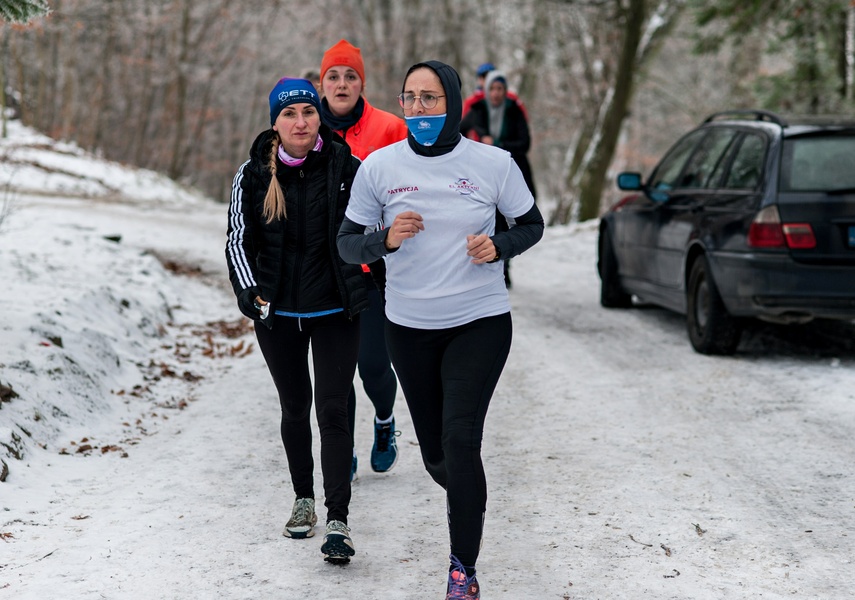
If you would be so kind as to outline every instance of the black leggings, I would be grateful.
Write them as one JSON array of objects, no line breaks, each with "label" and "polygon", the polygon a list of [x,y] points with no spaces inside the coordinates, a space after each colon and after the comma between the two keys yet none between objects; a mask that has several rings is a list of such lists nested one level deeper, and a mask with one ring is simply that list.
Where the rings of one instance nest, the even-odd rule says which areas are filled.
[{"label": "black leggings", "polygon": [[[381,420],[385,420],[392,416],[397,389],[397,380],[389,359],[384,332],[385,317],[383,298],[372,281],[367,289],[369,301],[369,310],[360,313],[360,341],[358,361],[358,370],[366,394],[372,403],[376,417]],[[351,386],[348,402],[349,421],[351,434],[355,431],[356,396],[354,387]]]},{"label": "black leggings", "polygon": [[512,337],[512,322],[510,312],[501,315],[484,318],[454,328],[438,330],[424,330],[405,327],[387,321],[386,332],[389,352],[409,408],[425,466],[432,478],[447,490],[448,517],[452,553],[466,566],[474,567],[478,556],[487,497],[486,479],[480,454],[484,423],[490,400],[509,354]]},{"label": "black leggings", "polygon": [[347,397],[355,373],[359,342],[359,316],[349,320],[343,313],[311,318],[275,317],[272,330],[256,320],[255,329],[258,342],[278,392],[282,413],[280,429],[296,498],[314,498],[312,439],[310,416],[313,394],[308,362],[309,346],[311,342],[315,386],[314,396],[321,443],[321,463],[327,520],[339,520],[347,524],[348,507],[351,496],[350,473],[352,450],[352,437],[348,428]]}]

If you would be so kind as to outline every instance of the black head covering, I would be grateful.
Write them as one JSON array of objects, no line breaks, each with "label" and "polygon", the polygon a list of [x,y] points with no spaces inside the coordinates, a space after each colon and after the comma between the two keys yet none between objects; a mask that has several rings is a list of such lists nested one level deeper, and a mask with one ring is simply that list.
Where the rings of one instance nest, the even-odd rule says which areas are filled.
[{"label": "black head covering", "polygon": [[405,77],[404,86],[408,76],[418,68],[426,67],[434,71],[440,79],[446,98],[446,120],[436,142],[431,146],[423,146],[416,141],[409,131],[407,137],[409,146],[418,154],[425,156],[440,156],[452,151],[461,139],[460,130],[463,103],[460,77],[454,68],[440,61],[430,60],[410,66]]}]

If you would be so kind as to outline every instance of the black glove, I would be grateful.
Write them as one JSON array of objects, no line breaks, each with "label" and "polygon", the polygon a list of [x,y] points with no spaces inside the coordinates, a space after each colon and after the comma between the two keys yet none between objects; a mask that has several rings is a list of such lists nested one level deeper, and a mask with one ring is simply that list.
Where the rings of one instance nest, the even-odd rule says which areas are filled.
[{"label": "black glove", "polygon": [[239,309],[243,315],[253,320],[257,320],[261,318],[260,309],[256,306],[255,301],[256,297],[261,297],[261,292],[260,288],[256,286],[252,286],[252,287],[244,289],[239,293],[237,300]]}]

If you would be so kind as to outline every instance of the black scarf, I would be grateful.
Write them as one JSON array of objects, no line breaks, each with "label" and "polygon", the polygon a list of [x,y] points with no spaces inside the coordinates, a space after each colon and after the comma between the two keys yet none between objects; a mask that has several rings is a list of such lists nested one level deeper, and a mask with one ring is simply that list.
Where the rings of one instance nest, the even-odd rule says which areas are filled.
[{"label": "black scarf", "polygon": [[345,132],[359,121],[363,114],[364,108],[364,98],[360,95],[353,110],[347,115],[343,117],[339,117],[333,114],[329,108],[328,102],[326,98],[321,99],[321,116],[322,122],[331,128],[332,130]]}]

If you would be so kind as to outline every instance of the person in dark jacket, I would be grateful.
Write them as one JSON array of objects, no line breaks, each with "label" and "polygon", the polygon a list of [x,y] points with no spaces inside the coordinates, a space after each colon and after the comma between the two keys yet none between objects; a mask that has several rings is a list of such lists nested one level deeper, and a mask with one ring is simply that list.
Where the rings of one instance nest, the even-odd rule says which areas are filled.
[{"label": "person in dark jacket", "polygon": [[526,184],[534,197],[537,196],[531,168],[527,156],[531,143],[530,133],[525,113],[518,103],[509,97],[506,75],[498,70],[492,70],[487,74],[485,82],[485,96],[473,104],[462,120],[460,128],[463,135],[468,135],[470,131],[474,131],[481,142],[499,147],[509,152],[523,174]]},{"label": "person in dark jacket", "polygon": [[[531,168],[527,155],[531,140],[526,115],[520,104],[509,96],[506,76],[500,70],[491,70],[486,74],[484,86],[484,96],[473,103],[461,122],[460,131],[465,136],[479,140],[483,143],[499,147],[509,152],[522,173],[528,188],[536,201],[536,191]],[[511,288],[510,267],[510,260],[506,260],[503,267],[506,287]],[[508,231],[507,221],[497,213],[496,232]]]},{"label": "person in dark jacket", "polygon": [[[361,267],[343,262],[334,243],[349,199],[352,182],[360,163],[343,140],[320,122],[320,100],[314,86],[308,80],[282,78],[269,95],[271,128],[258,135],[250,151],[250,158],[239,168],[233,183],[230,201],[226,252],[229,274],[241,312],[254,322],[257,340],[278,392],[282,411],[281,432],[296,500],[282,535],[293,538],[312,537],[316,522],[310,413],[314,394],[321,444],[321,463],[327,520],[325,539],[321,548],[327,562],[346,563],[354,553],[348,521],[352,440],[348,424],[347,400],[356,367],[359,344],[359,313],[368,306]],[[310,344],[312,349],[314,391],[308,361]]]}]

